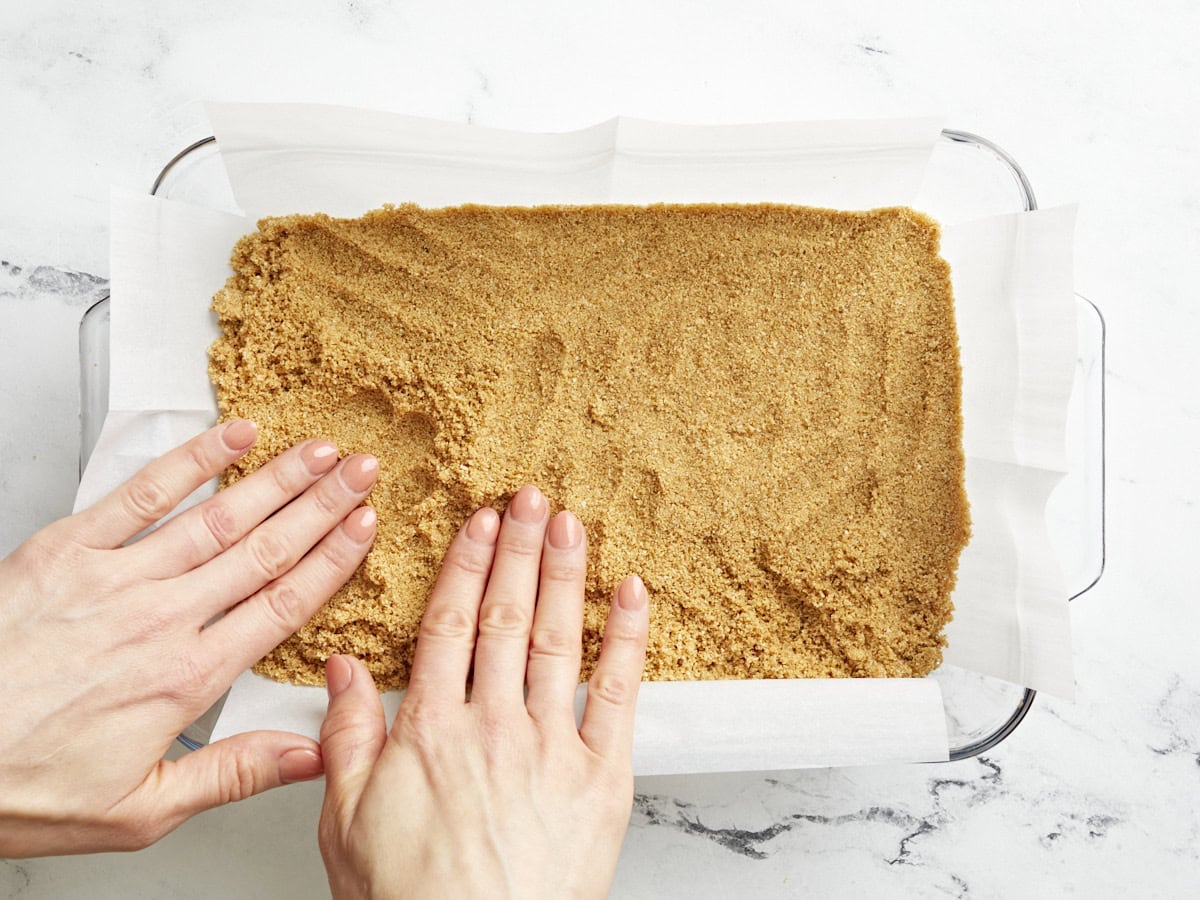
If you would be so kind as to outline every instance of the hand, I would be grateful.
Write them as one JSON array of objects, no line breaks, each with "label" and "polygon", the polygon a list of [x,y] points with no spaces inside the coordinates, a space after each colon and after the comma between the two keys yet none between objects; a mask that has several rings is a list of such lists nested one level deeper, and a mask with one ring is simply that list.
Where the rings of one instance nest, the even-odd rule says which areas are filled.
[{"label": "hand", "polygon": [[[331,657],[326,666],[330,705],[320,734],[326,769],[326,794],[318,833],[334,897],[552,897],[604,896],[610,884],[633,802],[631,751],[635,701],[644,661],[648,624],[648,604],[644,586],[636,576],[626,579],[616,591],[581,727],[575,726],[574,697],[579,679],[586,554],[584,528],[572,513],[562,512],[547,526],[548,504],[535,487],[525,487],[512,499],[503,522],[492,509],[479,509],[452,541],[423,618],[408,690],[389,734],[369,670],[352,657]],[[473,684],[468,698],[467,682],[473,664]]]},{"label": "hand", "polygon": [[374,535],[374,512],[358,507],[377,478],[375,458],[357,454],[339,462],[334,445],[312,440],[286,451],[256,472],[126,547],[121,545],[165,516],[192,492],[244,454],[258,437],[254,423],[237,419],[207,431],[149,465],[95,506],[41,530],[0,563],[0,672],[4,672],[4,709],[0,721],[0,857],[139,848],[148,845],[195,813],[286,783],[316,777],[323,771],[319,745],[305,737],[281,732],[253,732],[226,739],[172,762],[161,758],[178,733],[211,705],[241,672],[302,625],[358,567]]}]

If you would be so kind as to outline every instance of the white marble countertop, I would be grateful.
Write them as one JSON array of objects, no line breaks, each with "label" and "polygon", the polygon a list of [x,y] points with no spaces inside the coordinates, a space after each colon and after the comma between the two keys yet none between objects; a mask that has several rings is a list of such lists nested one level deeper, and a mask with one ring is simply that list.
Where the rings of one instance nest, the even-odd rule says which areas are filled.
[{"label": "white marble countertop", "polygon": [[[1194,295],[1200,280],[1200,183],[1193,166],[1200,144],[1199,64],[1194,49],[1200,10],[1188,0],[1146,5],[1112,2],[933,3],[919,16],[906,3],[854,2],[818,12],[793,4],[748,0],[701,12],[701,4],[470,4],[295,0],[247,3],[227,15],[195,2],[80,4],[47,0],[7,7],[0,23],[0,380],[0,553],[70,508],[77,476],[78,387],[77,326],[82,311],[106,290],[109,186],[144,189],[162,163],[197,132],[181,110],[197,98],[337,102],[516,128],[563,131],[621,113],[679,121],[722,122],[932,113],[999,142],[1021,162],[1043,205],[1079,202],[1076,286],[1108,316],[1108,572],[1072,609],[1079,696],[1071,704],[1041,697],[1016,735],[982,758],[955,764],[638,780],[635,812],[613,891],[616,897],[865,896],[1191,896],[1200,883],[1200,611],[1188,569],[1200,535],[1198,313]],[[314,831],[320,784],[285,789],[197,818],[151,849],[131,855],[0,862],[0,897],[322,897],[326,892]]]}]

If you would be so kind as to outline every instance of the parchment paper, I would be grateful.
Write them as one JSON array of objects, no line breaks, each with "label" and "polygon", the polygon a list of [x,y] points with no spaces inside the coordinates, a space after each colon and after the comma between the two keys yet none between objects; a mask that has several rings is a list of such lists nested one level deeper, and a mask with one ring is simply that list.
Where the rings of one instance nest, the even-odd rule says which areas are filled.
[{"label": "parchment paper", "polygon": [[[214,105],[209,112],[243,217],[141,195],[113,194],[110,416],[81,484],[76,507],[86,506],[150,459],[214,421],[216,408],[206,371],[206,349],[217,334],[209,303],[228,275],[231,245],[262,215],[314,211],[356,216],[385,202],[413,201],[432,206],[468,201],[490,203],[769,200],[861,209],[912,202],[940,127],[933,121],[813,123],[735,127],[669,126],[623,118],[566,135],[528,135],[342,108],[302,106]],[[964,366],[965,441],[974,536],[962,560],[947,658],[956,664],[1061,695],[1072,692],[1066,596],[1046,539],[1042,509],[1062,469],[1062,434],[1075,351],[1070,251],[1073,209],[1004,216],[944,230],[944,253],[952,266]],[[939,689],[931,680],[884,679],[661,683],[643,684],[635,743],[636,772],[651,774],[945,759],[947,739]],[[316,736],[325,701],[323,690],[281,685],[247,672],[234,684],[212,738],[257,728],[282,728]],[[384,695],[390,715],[400,696]]]}]

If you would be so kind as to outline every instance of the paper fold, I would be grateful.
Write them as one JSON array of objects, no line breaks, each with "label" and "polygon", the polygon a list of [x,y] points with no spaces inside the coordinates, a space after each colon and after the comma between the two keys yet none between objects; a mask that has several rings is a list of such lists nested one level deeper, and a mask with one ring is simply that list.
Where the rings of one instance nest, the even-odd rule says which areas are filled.
[{"label": "paper fold", "polygon": [[316,212],[353,217],[384,204],[405,201],[431,207],[468,203],[532,205],[550,203],[750,202],[777,201],[844,209],[864,209],[909,203],[918,189],[941,124],[935,119],[843,122],[772,123],[746,126],[691,126],[618,118],[575,132],[540,134],[506,131],[383,113],[313,105],[209,104],[208,111],[237,202],[249,217]]}]

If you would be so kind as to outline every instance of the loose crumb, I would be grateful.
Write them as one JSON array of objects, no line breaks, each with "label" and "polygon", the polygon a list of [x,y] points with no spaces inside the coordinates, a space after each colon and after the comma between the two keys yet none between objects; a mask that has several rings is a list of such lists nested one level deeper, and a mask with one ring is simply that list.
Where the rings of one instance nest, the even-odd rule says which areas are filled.
[{"label": "loose crumb", "polygon": [[589,545],[583,675],[595,665],[611,592],[627,573],[641,574],[653,600],[646,678],[689,679],[925,675],[940,663],[958,557],[969,536],[961,431],[959,358],[948,267],[939,256],[937,223],[907,208],[844,212],[766,204],[421,209],[412,205],[386,207],[354,220],[317,215],[268,218],[234,247],[233,275],[214,301],[223,336],[212,346],[210,371],[223,415],[255,419],[261,439],[226,477],[235,481],[289,446],[310,436],[334,440],[342,451],[375,453],[382,473],[370,501],[380,515],[376,543],[360,571],[309,623],[255,666],[262,675],[303,684],[323,683],[323,661],[334,652],[361,656],[384,690],[406,684],[421,614],[449,540],[475,507],[502,508],[523,483],[539,484],[556,508],[571,508],[587,527]]}]

